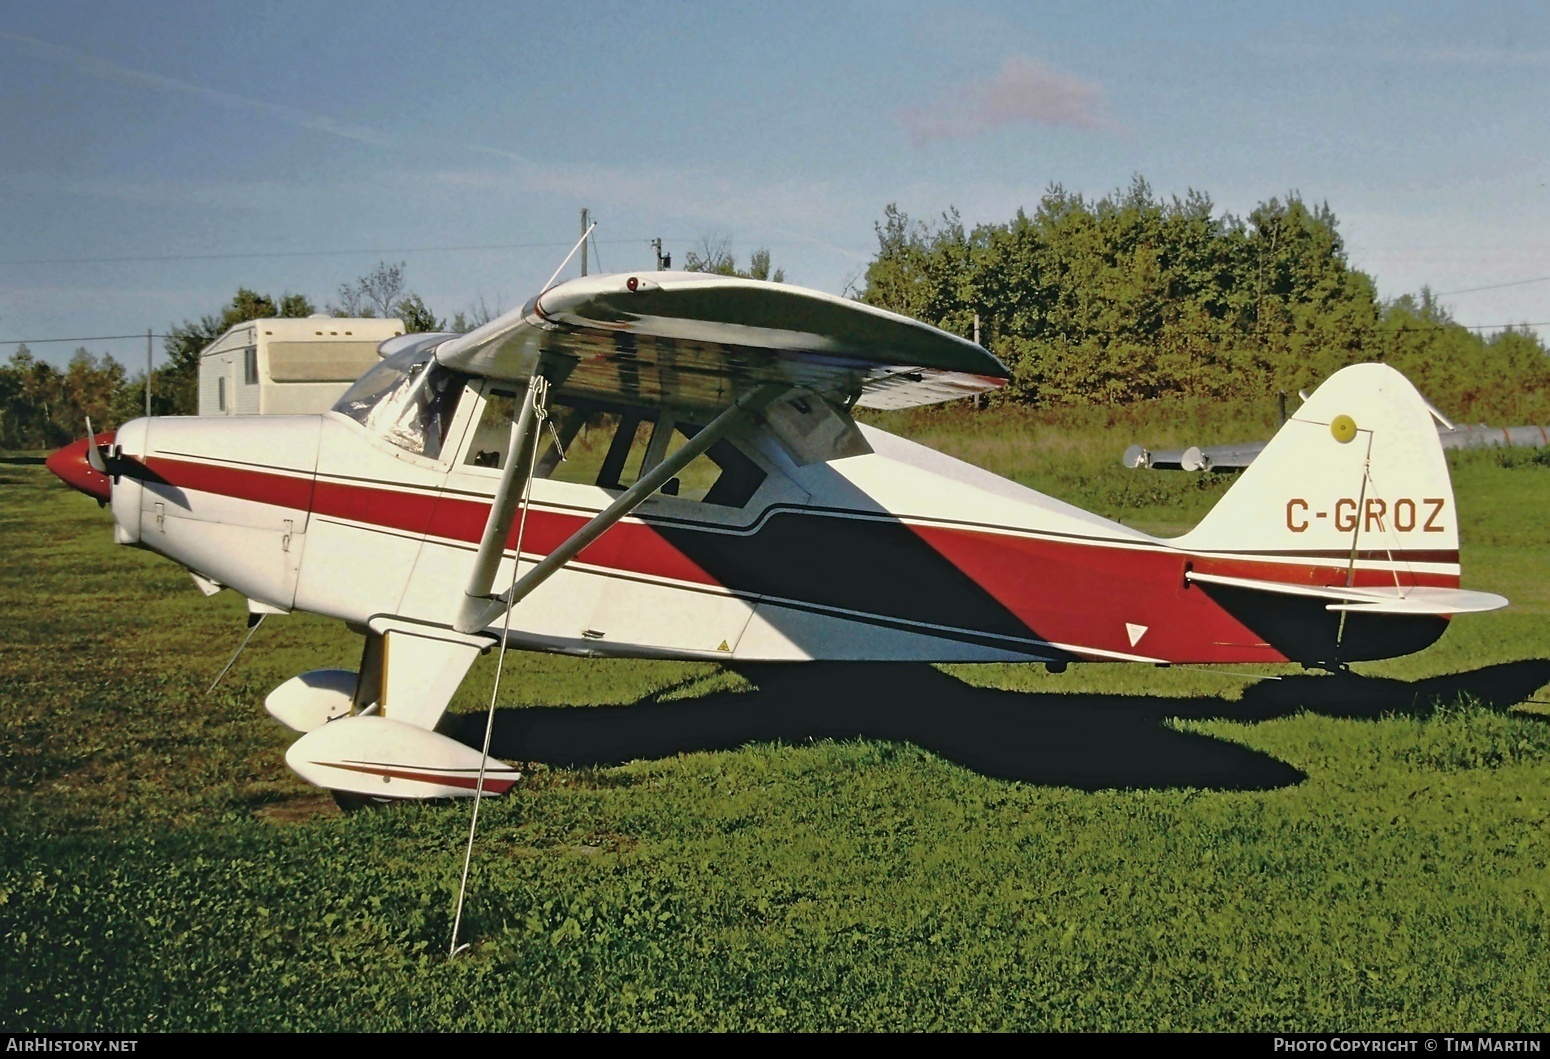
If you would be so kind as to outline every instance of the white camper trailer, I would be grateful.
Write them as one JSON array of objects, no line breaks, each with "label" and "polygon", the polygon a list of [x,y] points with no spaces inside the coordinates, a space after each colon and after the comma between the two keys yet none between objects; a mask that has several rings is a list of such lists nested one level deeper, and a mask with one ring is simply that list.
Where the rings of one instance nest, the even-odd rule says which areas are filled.
[{"label": "white camper trailer", "polygon": [[230,328],[200,354],[198,413],[202,415],[303,414],[325,412],[363,372],[378,362],[377,345],[405,331],[400,319],[340,318],[317,315],[306,318],[267,318],[248,321]]}]

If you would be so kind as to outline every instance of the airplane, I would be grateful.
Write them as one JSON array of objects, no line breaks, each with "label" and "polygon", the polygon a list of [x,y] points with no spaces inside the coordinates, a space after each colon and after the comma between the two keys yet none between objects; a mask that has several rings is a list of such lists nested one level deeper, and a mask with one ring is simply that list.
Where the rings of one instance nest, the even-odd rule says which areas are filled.
[{"label": "airplane", "polygon": [[46,461],[57,477],[111,507],[116,543],[150,550],[186,567],[207,595],[229,588],[247,597],[251,620],[296,610],[340,619],[363,638],[360,668],[308,671],[277,687],[265,707],[300,735],[285,756],[295,773],[341,798],[412,799],[504,793],[519,771],[437,731],[448,703],[478,655],[497,647],[578,655],[751,663],[832,660],[1041,663],[1057,673],[1076,661],[1125,661],[1151,665],[1296,662],[1329,670],[1420,650],[1437,641],[1452,616],[1507,606],[1502,595],[1461,589],[1457,510],[1430,406],[1398,371],[1378,363],[1349,366],[1323,382],[1194,530],[1162,540],[855,420],[855,408],[898,409],[993,391],[1010,377],[1007,368],[981,346],[916,320],[816,291],[733,277],[661,271],[584,277],[549,286],[525,305],[466,334],[409,334],[382,343],[379,360],[324,415],[141,418],[65,447]]}]

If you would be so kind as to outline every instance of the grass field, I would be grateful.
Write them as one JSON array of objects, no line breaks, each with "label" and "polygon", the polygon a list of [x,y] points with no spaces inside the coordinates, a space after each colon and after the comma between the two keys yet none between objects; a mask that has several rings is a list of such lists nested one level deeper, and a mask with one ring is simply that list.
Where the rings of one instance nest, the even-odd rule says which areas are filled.
[{"label": "grass field", "polygon": [[[1546,1030],[1550,1016],[1550,463],[1545,452],[1474,452],[1452,458],[1464,534],[1465,585],[1511,596],[1510,610],[1458,620],[1431,650],[1338,678],[1267,666],[1263,681],[1215,671],[1096,665],[1053,676],[1034,666],[827,667],[735,674],[709,666],[508,656],[495,750],[532,763],[529,782],[483,807],[461,958],[445,959],[469,805],[412,805],[346,816],[283,766],[290,735],[261,710],[270,688],[306,668],[357,664],[358,642],[338,625],[299,615],[270,620],[217,691],[205,690],[244,631],[241,599],[202,596],[172,563],[112,545],[108,516],[24,458],[0,461],[0,727],[0,1024],[8,1031],[586,1029]],[[890,428],[1155,532],[1188,527],[1226,487],[1223,479],[1120,469],[1123,448],[1265,437],[1273,420],[1250,408],[1218,421],[1179,407],[1044,415],[999,409],[972,418],[939,411],[880,417]],[[483,659],[456,702],[476,728],[494,668]]]}]

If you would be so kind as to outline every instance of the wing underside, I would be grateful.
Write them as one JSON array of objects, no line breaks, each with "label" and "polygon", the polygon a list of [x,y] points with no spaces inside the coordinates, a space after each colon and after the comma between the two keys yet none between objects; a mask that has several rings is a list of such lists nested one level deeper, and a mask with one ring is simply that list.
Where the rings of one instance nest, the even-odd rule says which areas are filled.
[{"label": "wing underside", "polygon": [[859,303],[788,285],[687,273],[652,273],[582,278],[551,288],[517,311],[437,346],[436,360],[444,366],[476,375],[524,381],[544,354],[563,361],[567,369],[561,389],[572,397],[714,413],[759,387],[778,383],[815,394],[839,407],[906,408],[995,390],[1010,376],[1005,367],[982,347],[929,325]]}]

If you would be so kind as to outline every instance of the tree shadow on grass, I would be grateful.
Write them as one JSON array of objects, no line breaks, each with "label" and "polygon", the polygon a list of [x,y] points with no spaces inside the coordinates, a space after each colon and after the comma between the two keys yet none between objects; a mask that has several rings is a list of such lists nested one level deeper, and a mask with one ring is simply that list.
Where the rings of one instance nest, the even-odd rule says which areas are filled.
[{"label": "tree shadow on grass", "polygon": [[[749,667],[743,671],[758,690],[720,692],[694,699],[662,702],[662,693],[624,707],[534,707],[498,710],[491,753],[507,760],[537,761],[560,767],[598,767],[695,751],[734,749],[750,743],[860,738],[909,742],[989,777],[1085,789],[1200,787],[1221,790],[1268,790],[1299,783],[1306,774],[1272,756],[1232,743],[1167,727],[1167,718],[1261,720],[1307,711],[1331,716],[1373,718],[1388,714],[1423,715],[1464,693],[1503,711],[1550,680],[1550,659],[1493,665],[1473,672],[1413,682],[1351,676],[1296,676],[1254,685],[1238,703],[1212,698],[1018,692],[975,687],[930,666],[894,664],[819,664]],[[478,746],[483,738],[483,716],[465,715],[452,720],[452,735]]]}]

